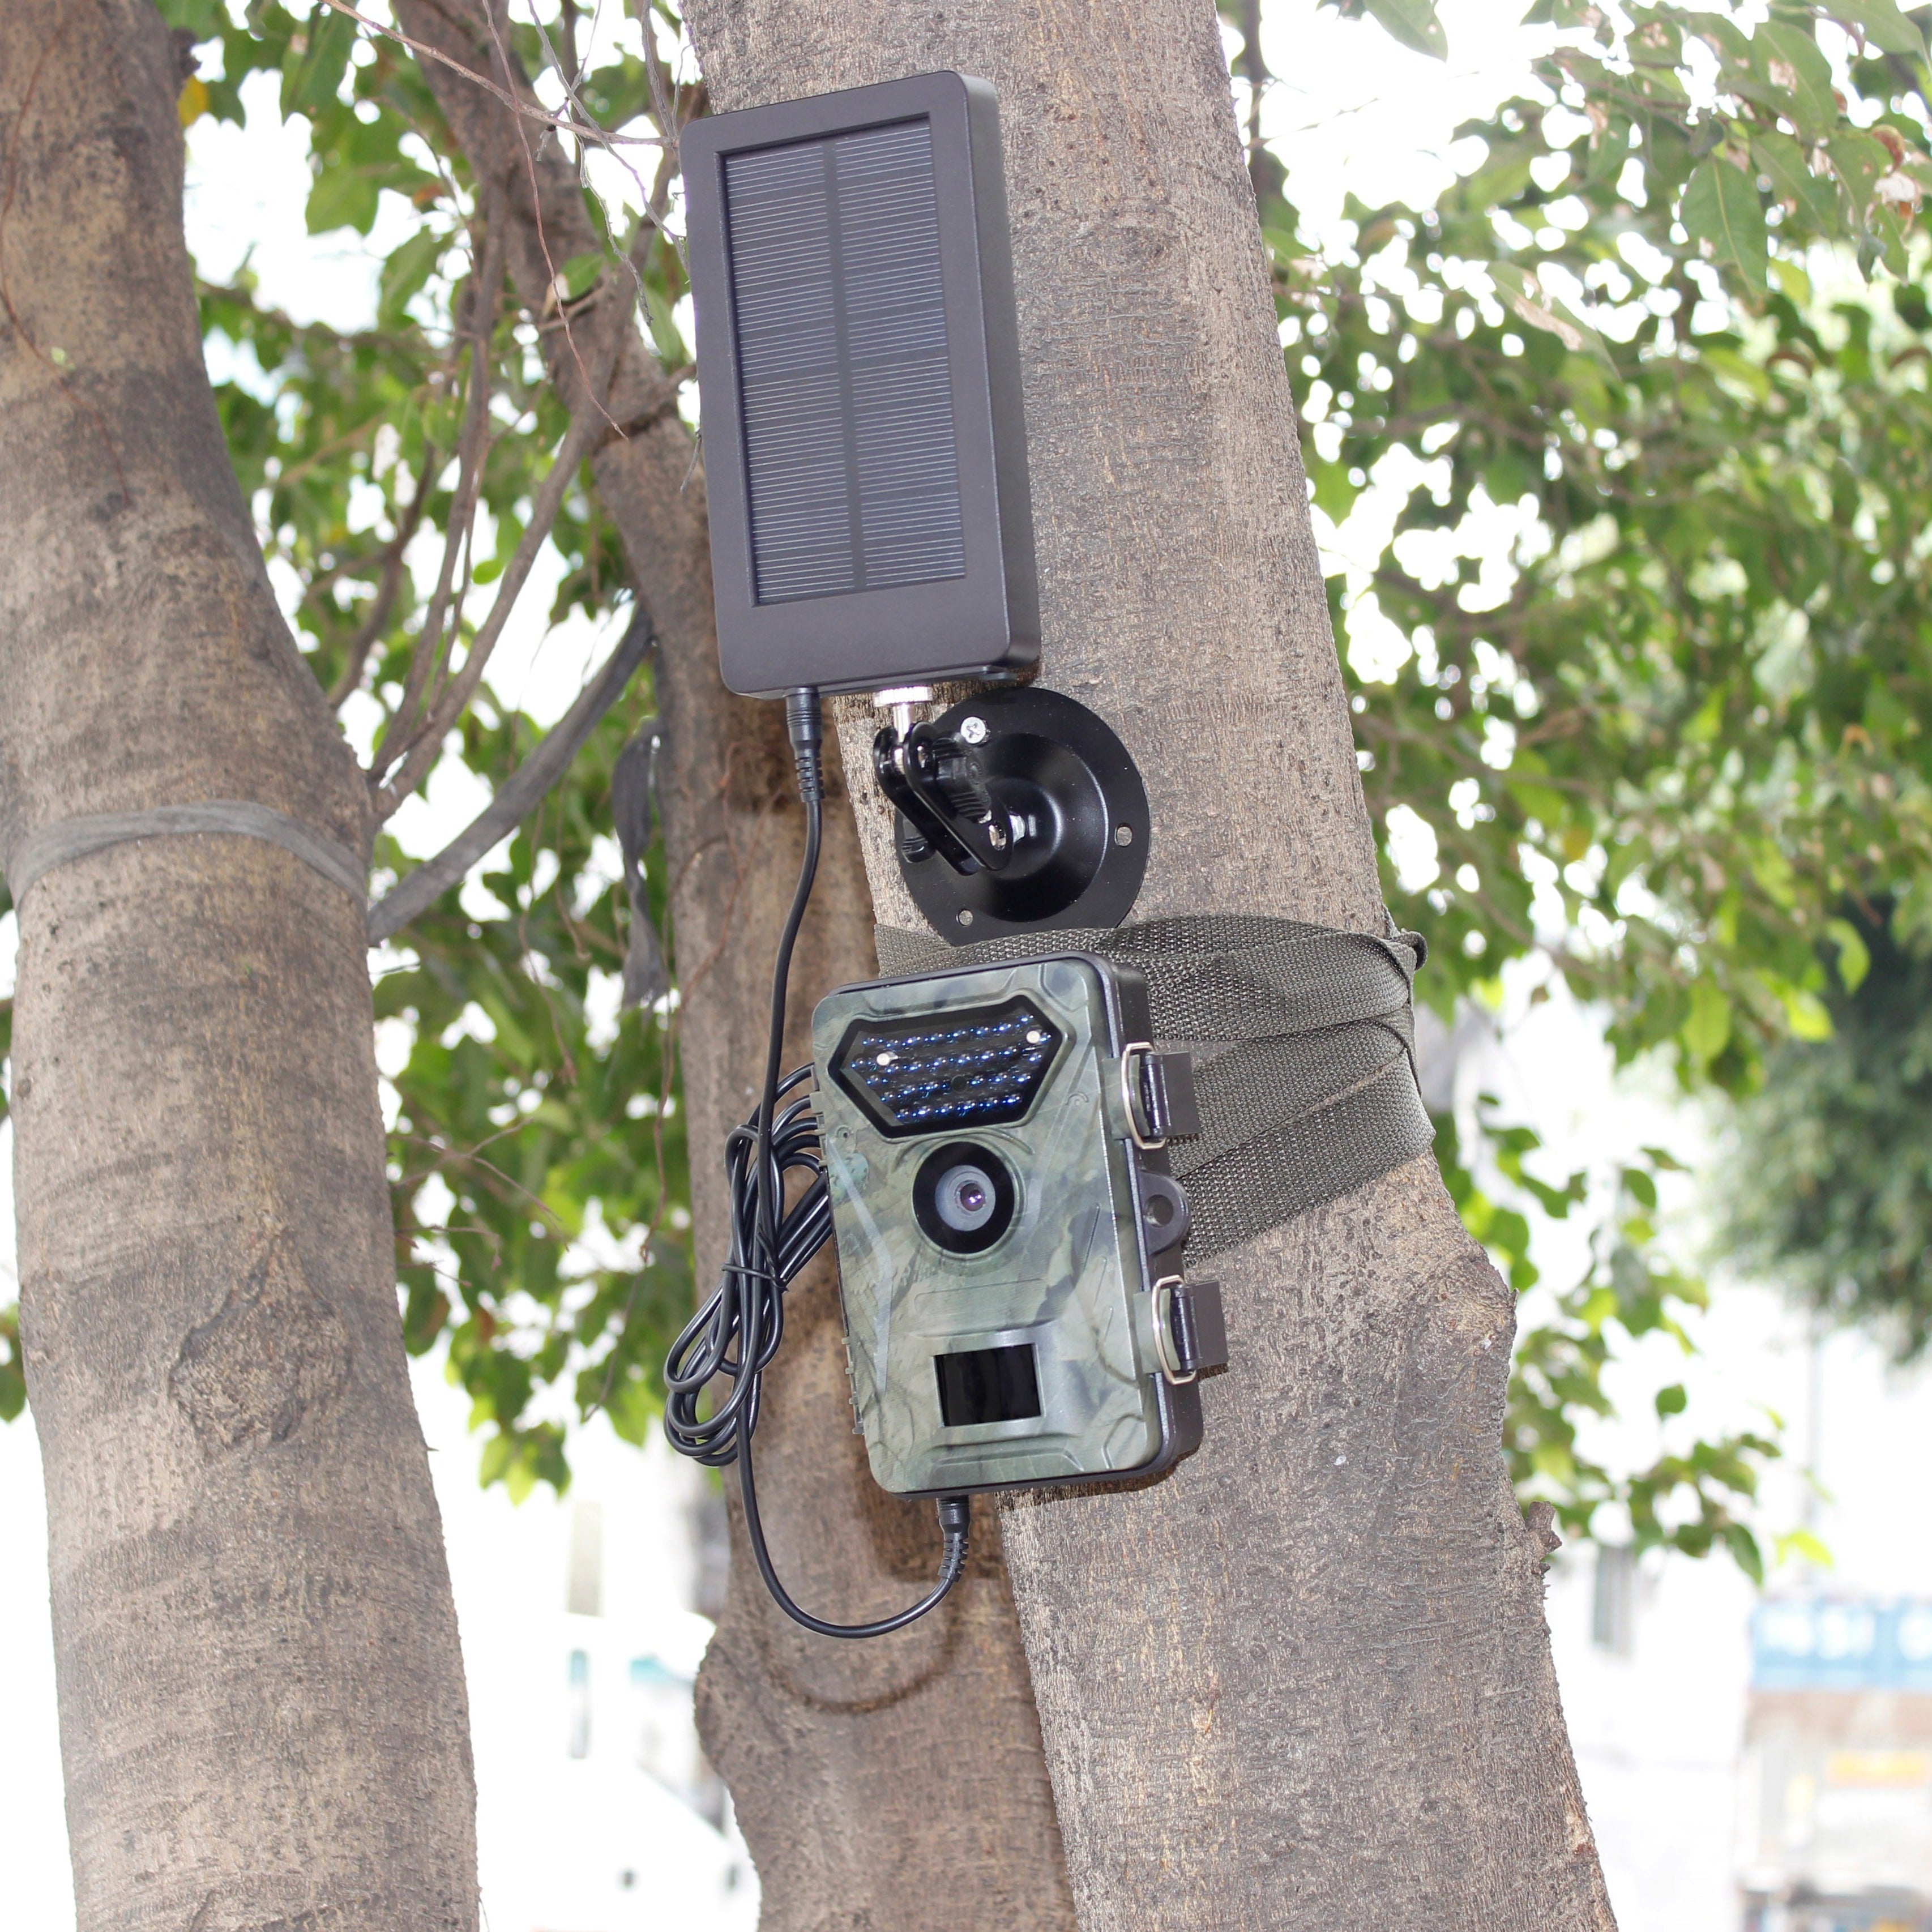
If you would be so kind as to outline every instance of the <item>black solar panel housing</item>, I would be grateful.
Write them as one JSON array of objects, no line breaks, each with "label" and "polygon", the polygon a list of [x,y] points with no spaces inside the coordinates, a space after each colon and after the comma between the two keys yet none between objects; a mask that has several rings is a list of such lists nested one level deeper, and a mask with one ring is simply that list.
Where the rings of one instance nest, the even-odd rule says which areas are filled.
[{"label": "black solar panel housing", "polygon": [[731,688],[766,696],[809,682],[826,690],[874,688],[958,676],[1000,678],[1025,669],[1037,654],[1038,627],[1012,283],[996,100],[986,82],[944,74],[700,120],[682,137],[721,663]]}]

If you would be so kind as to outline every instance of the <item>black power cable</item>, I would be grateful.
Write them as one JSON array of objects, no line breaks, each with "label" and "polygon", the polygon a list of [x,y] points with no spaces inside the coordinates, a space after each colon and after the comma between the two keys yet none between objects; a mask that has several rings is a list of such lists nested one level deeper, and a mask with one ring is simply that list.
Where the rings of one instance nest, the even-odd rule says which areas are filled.
[{"label": "black power cable", "polygon": [[[778,1578],[765,1541],[755,1492],[751,1446],[758,1417],[761,1379],[782,1341],[784,1289],[831,1234],[831,1216],[815,1118],[808,1099],[800,1097],[778,1114],[778,1102],[808,1078],[808,1066],[780,1078],[790,960],[815,878],[823,833],[822,725],[818,692],[803,688],[787,695],[787,725],[806,815],[806,848],[797,883],[775,961],[767,1061],[758,1111],[727,1138],[726,1162],[730,1206],[730,1247],[716,1288],[676,1340],[666,1360],[666,1433],[676,1450],[711,1468],[737,1465],[748,1539],[763,1580],[782,1610],[803,1627],[823,1636],[855,1640],[881,1636],[906,1627],[938,1605],[959,1579],[968,1552],[970,1504],[965,1496],[942,1496],[937,1504],[944,1544],[939,1579],[925,1599],[891,1617],[858,1625],[828,1622],[800,1608]],[[783,1204],[786,1175],[807,1172],[812,1179],[789,1210]],[[722,1377],[730,1387],[707,1414],[699,1414],[702,1393]]]}]

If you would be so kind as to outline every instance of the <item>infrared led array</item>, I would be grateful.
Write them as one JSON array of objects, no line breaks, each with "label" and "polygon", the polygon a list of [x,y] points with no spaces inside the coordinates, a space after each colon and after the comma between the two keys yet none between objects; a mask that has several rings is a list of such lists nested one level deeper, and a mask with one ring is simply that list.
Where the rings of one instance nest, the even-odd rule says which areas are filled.
[{"label": "infrared led array", "polygon": [[888,1133],[897,1136],[1015,1120],[1025,1114],[1060,1042],[1058,1031],[1026,1000],[1016,1000],[998,1008],[930,1015],[890,1025],[861,1024],[850,1032],[835,1060],[834,1075]]}]

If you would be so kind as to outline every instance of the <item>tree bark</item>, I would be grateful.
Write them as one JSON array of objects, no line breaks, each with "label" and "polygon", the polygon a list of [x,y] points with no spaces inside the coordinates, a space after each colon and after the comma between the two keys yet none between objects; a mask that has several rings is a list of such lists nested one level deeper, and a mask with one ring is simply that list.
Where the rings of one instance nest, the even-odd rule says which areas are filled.
[{"label": "tree bark", "polygon": [[[764,1932],[872,1927],[880,1932],[1062,1932],[1072,1915],[1024,1660],[992,1512],[982,1512],[974,1567],[943,1612],[902,1637],[859,1646],[814,1638],[794,1627],[768,1599],[743,1544],[733,1486],[733,1558],[727,1604],[699,1681],[700,1722],[708,1753],[728,1784],[761,1881]],[[712,1280],[725,1251],[724,1134],[754,1106],[765,1053],[772,952],[797,872],[803,829],[779,707],[733,698],[718,678],[702,475],[662,373],[632,325],[626,322],[608,411],[624,433],[608,434],[592,461],[599,496],[620,530],[634,588],[657,629],[656,689],[664,735],[659,776],[677,956],[680,1040],[700,1283]],[[758,1441],[762,1495],[776,1561],[798,1598],[821,1613],[856,1618],[899,1606],[928,1585],[939,1548],[929,1506],[904,1504],[876,1489],[851,1425],[830,1266],[820,1265],[790,1292],[784,1350],[769,1381]],[[483,194],[501,210],[514,282],[527,309],[542,317],[554,268],[596,248],[575,182],[552,141],[444,64],[427,60],[423,68]],[[808,1058],[810,1010],[824,991],[873,973],[871,899],[835,760],[826,851],[793,971],[788,1065]],[[470,0],[398,0],[403,31],[524,93]],[[553,320],[544,336],[550,374],[574,410],[587,405],[580,352]],[[968,1857],[984,1878],[963,1894],[953,1880]],[[594,308],[572,324],[589,338],[599,325]]]},{"label": "tree bark", "polygon": [[[440,1525],[401,1347],[362,904],[284,851],[243,836],[194,836],[122,844],[50,872],[24,900],[12,1064],[26,1374],[45,1458],[62,1738],[80,1928],[234,1932],[274,1924],[468,1931],[477,1924],[472,1773],[464,1679]],[[259,801],[365,853],[371,830],[364,782],[276,608],[208,390],[182,225],[179,74],[170,34],[145,0],[14,0],[0,14],[0,851],[68,817],[221,798]]]},{"label": "tree bark", "polygon": [[[1222,1257],[1232,1368],[1208,1386],[1206,1445],[1166,1480],[1130,1494],[1044,1495],[1008,1507],[1005,1538],[1081,1924],[1089,1932],[1468,1925],[1494,1932],[1609,1927],[1612,1922],[1563,1725],[1540,1605],[1541,1540],[1526,1526],[1508,1485],[1499,1440],[1514,1320],[1511,1294],[1472,1242],[1426,1157]],[[1154,819],[1149,872],[1136,916],[1258,912],[1380,932],[1383,911],[1270,296],[1214,10],[1205,0],[1030,1],[692,0],[687,14],[716,106],[727,110],[950,67],[991,79],[1002,99],[1045,629],[1044,680],[1096,708],[1122,733],[1146,777]],[[919,926],[898,880],[883,813],[860,802],[872,895],[885,923]],[[848,755],[868,724],[846,710]]]}]

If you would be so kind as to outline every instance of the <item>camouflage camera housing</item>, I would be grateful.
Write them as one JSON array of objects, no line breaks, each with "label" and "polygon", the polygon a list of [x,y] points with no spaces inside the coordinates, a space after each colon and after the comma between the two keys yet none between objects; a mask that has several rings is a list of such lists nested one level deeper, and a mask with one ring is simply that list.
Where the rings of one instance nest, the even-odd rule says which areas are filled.
[{"label": "camouflage camera housing", "polygon": [[1202,1439],[1198,1372],[1226,1358],[1217,1289],[1180,1280],[1187,1208],[1162,1151],[1166,1133],[1198,1131],[1187,1057],[1153,1052],[1145,979],[1135,969],[1074,953],[844,988],[820,1002],[814,1018],[814,1094],[837,1248],[853,1406],[875,1479],[888,1492],[914,1496],[1153,1475],[1192,1451]]}]

